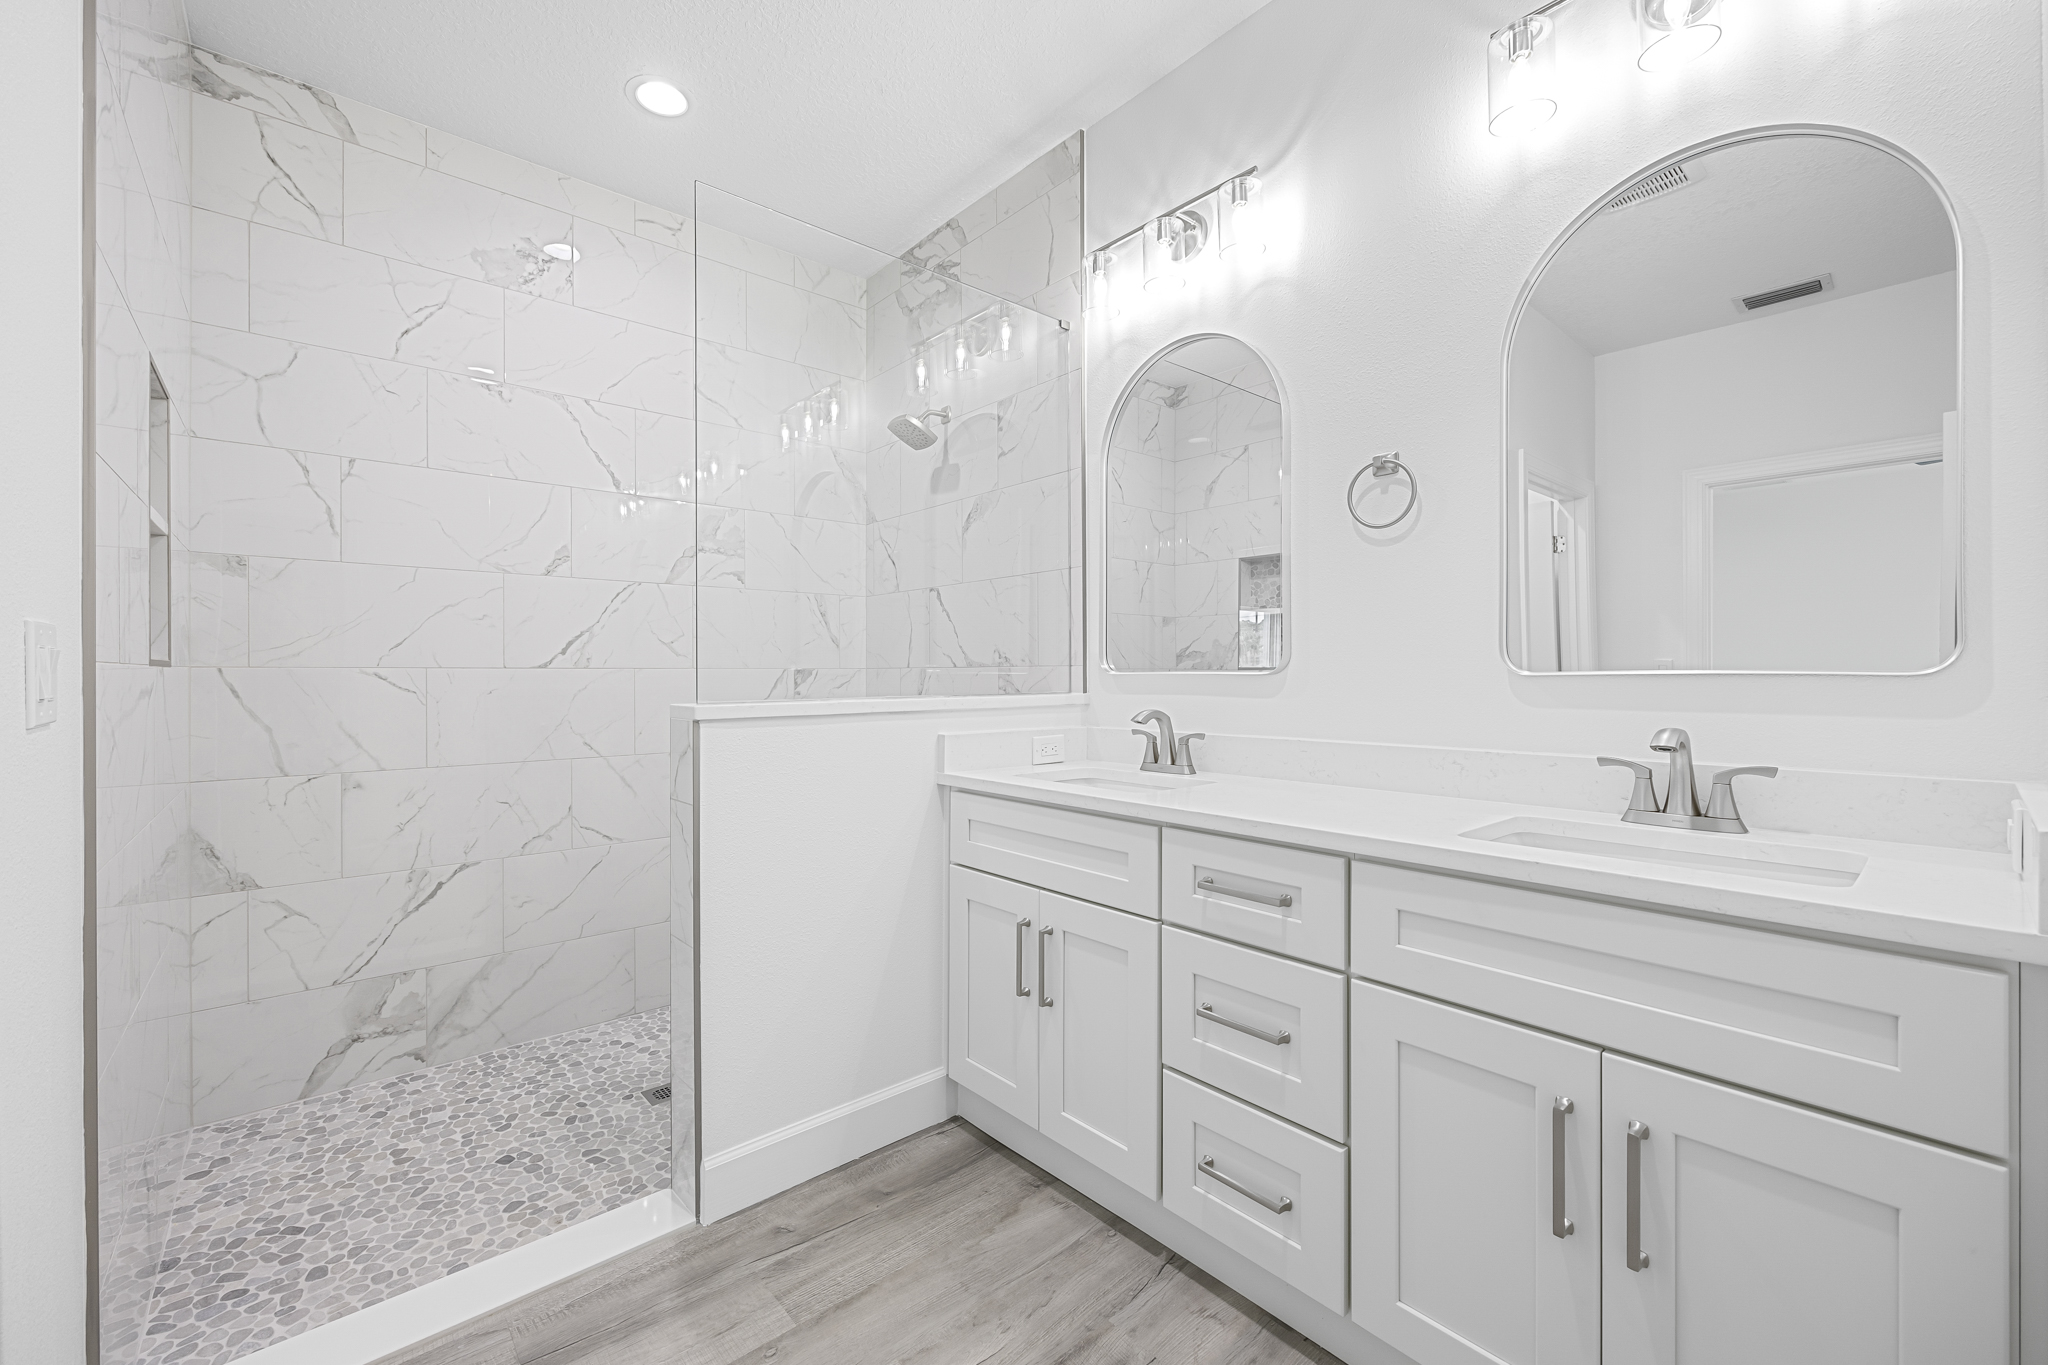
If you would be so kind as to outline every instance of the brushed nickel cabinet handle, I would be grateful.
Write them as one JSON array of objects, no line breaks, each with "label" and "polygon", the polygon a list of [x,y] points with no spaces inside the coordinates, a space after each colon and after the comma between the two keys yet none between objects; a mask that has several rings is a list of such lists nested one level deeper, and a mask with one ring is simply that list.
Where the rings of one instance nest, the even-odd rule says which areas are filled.
[{"label": "brushed nickel cabinet handle", "polygon": [[1028,918],[1017,920],[1015,927],[1015,992],[1018,997],[1029,997],[1033,992],[1025,983],[1023,975],[1024,967],[1024,944],[1025,932],[1030,928],[1031,922]]},{"label": "brushed nickel cabinet handle", "polygon": [[1636,1273],[1648,1266],[1649,1258],[1641,1245],[1641,1148],[1649,1133],[1647,1126],[1641,1122],[1632,1120],[1627,1124],[1626,1233],[1625,1262],[1628,1269]]},{"label": "brushed nickel cabinet handle", "polygon": [[1284,1045],[1291,1042],[1291,1032],[1284,1030],[1272,1032],[1221,1015],[1206,1001],[1198,1006],[1198,1013],[1201,1017],[1275,1045]]},{"label": "brushed nickel cabinet handle", "polygon": [[1217,1169],[1214,1157],[1204,1156],[1199,1163],[1199,1172],[1208,1175],[1222,1185],[1248,1198],[1275,1214],[1283,1214],[1292,1210],[1294,1204],[1292,1198],[1283,1196],[1276,1200],[1251,1189]]},{"label": "brushed nickel cabinet handle", "polygon": [[1284,893],[1276,895],[1249,890],[1232,888],[1220,885],[1211,877],[1204,877],[1197,882],[1198,890],[1224,895],[1280,908],[1291,908],[1294,903],[1293,895]]},{"label": "brushed nickel cabinet handle", "polygon": [[1551,1118],[1551,1170],[1552,1236],[1562,1239],[1573,1235],[1576,1227],[1565,1212],[1566,1194],[1566,1117],[1574,1111],[1574,1101],[1566,1097],[1556,1097],[1553,1103]]},{"label": "brushed nickel cabinet handle", "polygon": [[1046,948],[1047,942],[1054,932],[1054,927],[1046,926],[1039,931],[1037,964],[1039,988],[1039,1007],[1050,1008],[1055,1003],[1049,991],[1046,973]]}]

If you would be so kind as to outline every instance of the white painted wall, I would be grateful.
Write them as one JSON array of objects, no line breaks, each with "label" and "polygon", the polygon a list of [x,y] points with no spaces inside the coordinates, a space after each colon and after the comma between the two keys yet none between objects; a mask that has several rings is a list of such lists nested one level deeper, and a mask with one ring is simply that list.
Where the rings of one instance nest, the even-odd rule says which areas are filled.
[{"label": "white painted wall", "polygon": [[[63,1365],[84,1360],[85,1284],[85,894],[82,563],[83,279],[84,10],[76,4],[15,6],[8,15],[9,80],[0,87],[0,177],[12,203],[37,209],[12,215],[18,268],[0,286],[0,401],[8,416],[0,451],[0,745],[0,860],[6,867],[7,898],[0,922],[0,1148],[0,1360],[9,1365]],[[54,623],[62,649],[57,723],[30,733],[22,729],[21,619],[31,615]]]},{"label": "white painted wall", "polygon": [[951,1112],[945,1077],[944,909],[946,825],[936,777],[939,735],[970,730],[1065,732],[1086,714],[1081,701],[963,710],[931,705],[891,714],[805,714],[816,704],[788,703],[786,714],[704,721],[696,725],[696,849],[704,1176],[699,1213],[710,1222],[940,1119]]},{"label": "white painted wall", "polygon": [[[1683,470],[1906,437],[1940,434],[1943,414],[1955,408],[1956,275],[1947,273],[1794,311],[1597,356],[1593,362],[1594,444],[1599,482],[1598,570],[1604,668],[1649,668],[1653,658],[1685,658],[1680,509]],[[1939,479],[1934,534],[1939,540]],[[1939,590],[1938,566],[1928,590]]]},{"label": "white painted wall", "polygon": [[[1176,336],[1211,329],[1240,334],[1272,361],[1289,407],[1294,479],[1295,655],[1280,676],[1089,677],[1104,722],[1159,704],[1196,729],[1571,753],[1636,752],[1657,725],[1683,722],[1714,749],[1802,767],[1979,776],[2037,773],[2048,766],[2047,468],[2044,400],[2041,10],[2036,0],[1995,7],[1955,0],[1795,0],[1743,7],[1720,47],[1691,69],[1656,78],[1635,69],[1625,5],[1574,9],[1561,34],[1560,77],[1573,98],[1557,119],[1526,141],[1487,135],[1484,37],[1512,11],[1478,0],[1277,0],[1089,131],[1088,244],[1113,236],[1251,163],[1261,165],[1276,236],[1264,258],[1214,267],[1176,297],[1128,299],[1120,318],[1089,315],[1090,508],[1100,507],[1101,424],[1138,365]],[[1501,352],[1510,310],[1540,256],[1584,208],[1665,154],[1736,129],[1796,121],[1853,126],[1894,142],[1927,164],[1954,200],[1961,225],[1968,620],[1963,658],[1935,676],[1887,679],[1515,676],[1501,660]],[[1422,511],[1403,531],[1376,537],[1354,528],[1343,507],[1343,486],[1373,451],[1399,449],[1421,477]],[[1091,650],[1100,599],[1090,591]]]},{"label": "white painted wall", "polygon": [[1595,421],[1595,366],[1592,354],[1533,306],[1525,312],[1516,344],[1516,363],[1510,375],[1507,448],[1525,451],[1531,470],[1548,476],[1573,493],[1591,492],[1594,479]]}]

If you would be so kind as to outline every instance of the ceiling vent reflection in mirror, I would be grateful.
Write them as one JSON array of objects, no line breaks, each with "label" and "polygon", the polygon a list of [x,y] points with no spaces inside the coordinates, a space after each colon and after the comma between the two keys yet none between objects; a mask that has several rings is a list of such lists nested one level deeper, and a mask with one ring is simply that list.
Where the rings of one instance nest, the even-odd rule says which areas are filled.
[{"label": "ceiling vent reflection in mirror", "polygon": [[1617,195],[1604,206],[1607,212],[1619,212],[1653,199],[1672,193],[1692,183],[1692,179],[1683,165],[1675,164],[1644,178]]}]

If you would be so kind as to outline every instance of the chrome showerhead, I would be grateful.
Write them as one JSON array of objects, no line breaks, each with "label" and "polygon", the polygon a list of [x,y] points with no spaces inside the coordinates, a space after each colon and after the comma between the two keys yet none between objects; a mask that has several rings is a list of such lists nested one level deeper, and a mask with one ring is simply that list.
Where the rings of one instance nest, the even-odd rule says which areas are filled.
[{"label": "chrome showerhead", "polygon": [[937,417],[941,425],[950,423],[950,407],[927,411],[917,417],[902,414],[888,422],[890,432],[912,450],[924,450],[936,443],[939,437],[928,424],[930,418]]}]

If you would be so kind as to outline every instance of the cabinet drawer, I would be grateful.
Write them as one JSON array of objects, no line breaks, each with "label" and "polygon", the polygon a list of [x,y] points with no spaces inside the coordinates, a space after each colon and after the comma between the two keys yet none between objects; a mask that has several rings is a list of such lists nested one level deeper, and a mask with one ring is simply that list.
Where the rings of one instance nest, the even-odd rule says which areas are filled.
[{"label": "cabinet drawer", "polygon": [[1162,903],[1165,920],[1253,946],[1337,968],[1345,967],[1346,866],[1343,858],[1204,833],[1167,828],[1163,836],[1161,854]]},{"label": "cabinet drawer", "polygon": [[1163,1203],[1166,1208],[1339,1314],[1346,1312],[1348,1223],[1345,1149],[1168,1070],[1163,1079]]},{"label": "cabinet drawer", "polygon": [[1162,932],[1161,983],[1163,1060],[1168,1066],[1341,1142],[1346,1136],[1345,1078],[1346,1032],[1345,978],[1339,974],[1169,927]]},{"label": "cabinet drawer", "polygon": [[2009,977],[2002,972],[1359,861],[1352,865],[1353,970],[1361,975],[1672,1065],[1993,1155],[2008,1154]]},{"label": "cabinet drawer", "polygon": [[951,800],[950,857],[953,862],[1155,919],[1159,917],[1158,874],[1159,830],[1153,826],[1084,813],[956,792]]}]

